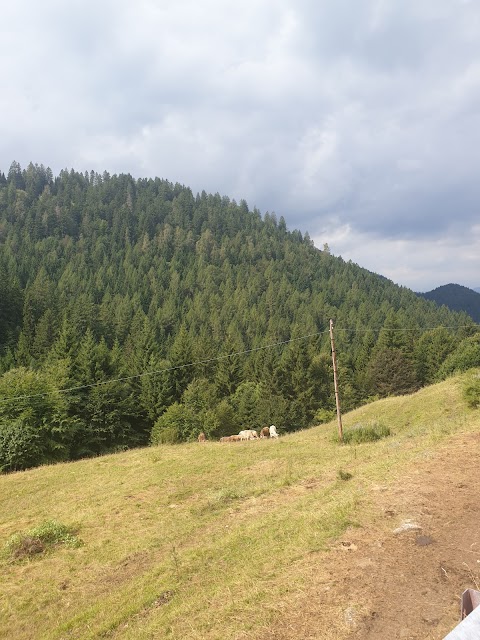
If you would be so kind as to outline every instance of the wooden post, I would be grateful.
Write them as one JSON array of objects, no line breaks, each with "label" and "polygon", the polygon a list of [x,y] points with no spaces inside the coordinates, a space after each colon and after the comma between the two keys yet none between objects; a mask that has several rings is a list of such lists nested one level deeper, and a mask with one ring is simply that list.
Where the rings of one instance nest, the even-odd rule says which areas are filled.
[{"label": "wooden post", "polygon": [[333,329],[333,321],[334,320],[330,319],[330,333],[331,343],[332,357],[334,377],[334,385],[336,405],[339,438],[342,443],[343,441],[343,431],[341,415],[339,395],[338,384],[338,377],[336,357],[334,340]]}]

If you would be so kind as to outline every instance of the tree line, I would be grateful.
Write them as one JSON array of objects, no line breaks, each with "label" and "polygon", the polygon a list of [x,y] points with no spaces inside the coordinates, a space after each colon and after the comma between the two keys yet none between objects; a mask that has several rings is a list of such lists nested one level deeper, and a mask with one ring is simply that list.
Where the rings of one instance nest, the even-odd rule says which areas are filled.
[{"label": "tree line", "polygon": [[314,246],[308,234],[288,230],[284,219],[217,194],[194,193],[187,187],[161,179],[135,179],[131,176],[62,171],[55,177],[50,169],[30,163],[24,170],[14,161],[6,175],[0,171],[0,469],[10,471],[60,460],[71,460],[155,442],[180,442],[195,438],[200,430],[213,437],[274,423],[287,432],[329,420],[335,407],[328,331],[329,319],[334,318],[342,405],[346,411],[374,397],[410,392],[462,368],[480,364],[479,331],[470,317],[418,298],[413,292]]}]

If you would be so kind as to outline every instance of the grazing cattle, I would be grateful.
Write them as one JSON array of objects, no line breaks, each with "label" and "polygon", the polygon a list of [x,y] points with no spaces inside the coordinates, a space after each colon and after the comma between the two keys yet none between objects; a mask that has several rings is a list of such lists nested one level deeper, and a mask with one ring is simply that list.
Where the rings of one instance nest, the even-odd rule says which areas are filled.
[{"label": "grazing cattle", "polygon": [[270,436],[270,432],[269,427],[264,427],[263,429],[262,427],[260,434],[260,438],[269,438]]},{"label": "grazing cattle", "polygon": [[220,438],[220,442],[236,442],[241,440],[240,436],[238,435],[233,435],[229,436],[225,436]]},{"label": "grazing cattle", "polygon": [[258,438],[258,433],[254,430],[244,430],[239,432],[239,436],[241,440],[249,440]]},{"label": "grazing cattle", "polygon": [[270,437],[274,438],[278,438],[279,437],[277,432],[276,429],[275,425],[271,425],[269,428]]},{"label": "grazing cattle", "polygon": [[202,443],[205,442],[206,442],[206,436],[204,432],[200,432],[200,434],[198,436],[198,442]]}]

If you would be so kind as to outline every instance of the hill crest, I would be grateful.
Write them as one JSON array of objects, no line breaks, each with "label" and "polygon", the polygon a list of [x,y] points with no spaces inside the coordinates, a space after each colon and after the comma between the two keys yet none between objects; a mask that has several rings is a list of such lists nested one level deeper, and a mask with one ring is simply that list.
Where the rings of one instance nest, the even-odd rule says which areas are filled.
[{"label": "hill crest", "polygon": [[429,292],[417,294],[426,299],[433,301],[440,305],[444,305],[453,310],[458,311],[463,311],[467,313],[478,323],[480,323],[480,293],[473,289],[468,288],[458,284],[450,283],[441,286]]}]

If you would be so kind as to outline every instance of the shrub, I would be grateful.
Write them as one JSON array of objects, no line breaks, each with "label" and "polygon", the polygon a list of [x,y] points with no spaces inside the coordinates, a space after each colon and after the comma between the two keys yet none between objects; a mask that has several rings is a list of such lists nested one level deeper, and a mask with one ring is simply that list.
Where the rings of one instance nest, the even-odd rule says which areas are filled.
[{"label": "shrub", "polygon": [[315,424],[322,424],[330,422],[334,419],[337,411],[323,408],[319,408],[315,414],[314,419]]},{"label": "shrub", "polygon": [[383,438],[388,437],[391,433],[390,428],[381,423],[373,423],[369,425],[364,425],[358,424],[349,429],[344,431],[343,436],[343,442],[346,444],[357,444],[376,441]]},{"label": "shrub", "polygon": [[158,444],[177,444],[181,442],[181,436],[178,430],[175,426],[171,425],[163,425],[157,421],[153,427],[152,432],[151,443],[155,445]]},{"label": "shrub", "polygon": [[467,371],[469,369],[480,366],[480,332],[475,335],[464,339],[453,353],[449,355],[443,363],[438,372],[437,378],[442,379],[454,373]]},{"label": "shrub", "polygon": [[477,370],[470,375],[464,383],[463,390],[463,396],[467,403],[469,407],[474,408],[480,408],[480,372]]},{"label": "shrub", "polygon": [[40,429],[36,429],[19,418],[20,419],[10,421],[0,420],[0,472],[8,472],[21,470],[38,465],[47,461],[44,451],[44,446]]},{"label": "shrub", "polygon": [[57,380],[48,373],[35,371],[21,367],[9,371],[0,377],[0,396],[5,401],[0,404],[0,472],[17,471],[40,465],[68,459],[69,447],[74,422],[67,417],[66,400],[62,395],[51,393],[57,383],[62,382],[64,378]]},{"label": "shrub", "polygon": [[153,445],[160,444],[173,444],[196,439],[203,426],[198,416],[190,408],[178,403],[173,403],[157,420],[152,428],[151,437],[151,442]]}]

